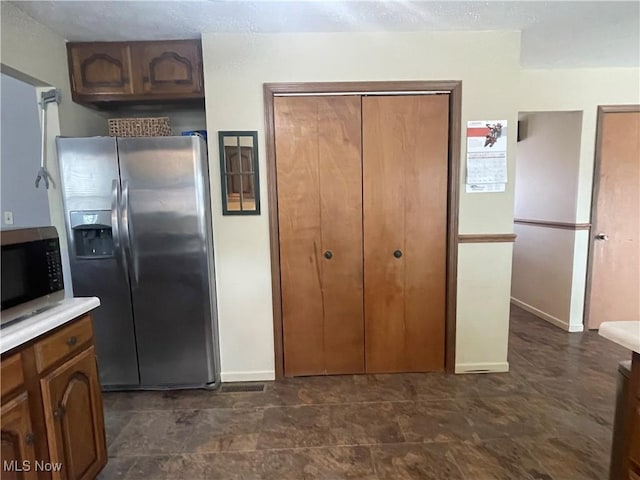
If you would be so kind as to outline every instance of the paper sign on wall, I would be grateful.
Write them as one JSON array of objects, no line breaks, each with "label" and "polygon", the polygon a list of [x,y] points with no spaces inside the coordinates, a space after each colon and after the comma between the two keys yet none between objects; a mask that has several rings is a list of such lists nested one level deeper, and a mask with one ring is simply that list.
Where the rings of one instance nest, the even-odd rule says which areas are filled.
[{"label": "paper sign on wall", "polygon": [[507,176],[507,120],[483,120],[481,121],[467,121],[467,168],[466,193],[474,193],[504,192],[506,188]]}]

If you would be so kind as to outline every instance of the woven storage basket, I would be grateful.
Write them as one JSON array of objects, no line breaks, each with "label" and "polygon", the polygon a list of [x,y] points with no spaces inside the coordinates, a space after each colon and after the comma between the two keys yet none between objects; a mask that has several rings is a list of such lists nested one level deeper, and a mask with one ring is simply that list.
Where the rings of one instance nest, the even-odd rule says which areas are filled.
[{"label": "woven storage basket", "polygon": [[170,123],[168,117],[150,117],[148,118],[127,118],[109,119],[109,135],[115,137],[135,137],[158,136],[171,136],[171,130]]}]

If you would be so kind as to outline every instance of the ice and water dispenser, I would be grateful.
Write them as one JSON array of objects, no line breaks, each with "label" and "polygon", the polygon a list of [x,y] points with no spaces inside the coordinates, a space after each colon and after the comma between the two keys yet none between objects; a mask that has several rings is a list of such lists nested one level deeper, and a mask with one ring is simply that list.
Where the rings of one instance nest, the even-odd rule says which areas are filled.
[{"label": "ice and water dispenser", "polygon": [[73,233],[73,242],[76,258],[89,258],[112,257],[114,252],[111,219],[111,210],[103,210],[101,211],[76,211],[70,212],[70,222]]}]

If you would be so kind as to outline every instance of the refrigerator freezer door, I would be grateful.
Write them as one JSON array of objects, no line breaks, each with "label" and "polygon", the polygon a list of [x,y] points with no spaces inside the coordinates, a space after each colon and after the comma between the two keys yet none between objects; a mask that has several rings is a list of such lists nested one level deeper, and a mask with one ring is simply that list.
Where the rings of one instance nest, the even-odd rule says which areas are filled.
[{"label": "refrigerator freezer door", "polygon": [[196,386],[215,382],[214,333],[211,302],[209,258],[212,254],[210,245],[209,198],[206,186],[208,175],[205,147],[200,137],[147,137],[143,138],[118,138],[118,147],[123,189],[122,194],[123,239],[129,260],[129,271],[132,287],[132,298],[138,345],[138,353],[141,383],[143,387],[166,386]]},{"label": "refrigerator freezer door", "polygon": [[119,177],[116,139],[110,137],[76,138],[58,137],[57,144],[64,200],[71,271],[74,294],[78,296],[98,296],[102,305],[92,313],[94,322],[95,338],[101,384],[106,387],[135,386],[139,385],[139,376],[130,290],[122,252],[118,242],[118,215]]}]

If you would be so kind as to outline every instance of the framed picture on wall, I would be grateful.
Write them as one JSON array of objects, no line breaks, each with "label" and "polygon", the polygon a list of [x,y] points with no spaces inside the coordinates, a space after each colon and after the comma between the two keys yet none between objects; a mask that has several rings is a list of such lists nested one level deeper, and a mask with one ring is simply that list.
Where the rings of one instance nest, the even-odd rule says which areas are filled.
[{"label": "framed picture on wall", "polygon": [[223,215],[260,215],[260,204],[258,162],[257,131],[219,131],[218,135],[219,139]]}]

